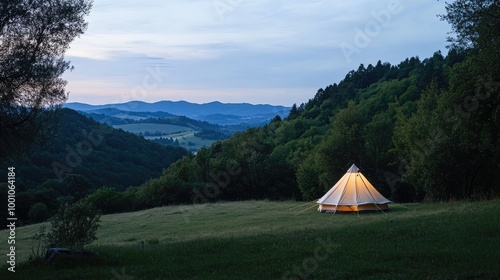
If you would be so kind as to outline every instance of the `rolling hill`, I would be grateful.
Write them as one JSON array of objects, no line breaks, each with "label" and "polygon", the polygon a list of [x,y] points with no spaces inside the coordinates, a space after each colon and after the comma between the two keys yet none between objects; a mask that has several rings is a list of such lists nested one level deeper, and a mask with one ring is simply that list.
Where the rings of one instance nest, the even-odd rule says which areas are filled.
[{"label": "rolling hill", "polygon": [[110,125],[114,128],[133,133],[151,141],[166,145],[182,147],[194,153],[202,147],[207,147],[217,140],[223,140],[229,138],[235,131],[247,129],[249,127],[242,124],[236,125],[221,125],[209,123],[205,121],[196,120],[183,116],[177,116],[164,112],[139,112],[125,111],[113,108],[106,108],[87,111],[78,111],[82,114],[96,121]]},{"label": "rolling hill", "polygon": [[[203,104],[199,104],[182,101],[161,101],[153,103],[148,103],[140,101],[132,101],[127,103],[96,105],[92,105],[81,103],[66,103],[64,107],[79,111],[111,115],[105,112],[113,112],[111,109],[116,109],[127,112],[132,116],[132,112],[147,112],[156,114],[159,112],[168,113],[173,115],[184,116],[194,119],[222,125],[230,125],[245,124],[249,126],[262,125],[267,123],[278,114],[281,118],[287,115],[290,110],[290,107],[260,104],[256,105],[245,103],[230,103],[212,102]],[[222,119],[219,115],[226,115]],[[103,109],[108,109],[108,111],[104,111]]]},{"label": "rolling hill", "polygon": [[60,121],[58,133],[47,146],[34,152],[22,161],[15,164],[19,174],[19,183],[27,188],[34,188],[49,179],[61,179],[66,174],[80,174],[89,179],[91,183],[97,186],[108,185],[123,189],[132,185],[138,185],[150,178],[161,174],[162,170],[181,157],[188,153],[185,149],[179,148],[162,146],[125,131],[116,129],[104,124],[99,123],[84,116],[73,110],[67,109],[61,109]]}]

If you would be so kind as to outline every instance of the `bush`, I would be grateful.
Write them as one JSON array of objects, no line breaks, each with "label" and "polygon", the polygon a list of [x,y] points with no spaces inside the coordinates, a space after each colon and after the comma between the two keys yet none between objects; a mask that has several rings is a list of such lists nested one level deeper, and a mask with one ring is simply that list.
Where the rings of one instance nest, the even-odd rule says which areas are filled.
[{"label": "bush", "polygon": [[78,202],[72,205],[66,204],[61,206],[58,212],[52,217],[51,222],[52,228],[48,235],[48,241],[51,247],[82,247],[92,242],[97,239],[96,232],[99,226],[100,218],[100,213],[90,202]]},{"label": "bush", "polygon": [[130,209],[130,204],[127,204],[124,194],[110,187],[103,187],[98,189],[90,195],[85,199],[87,201],[96,207],[104,214],[114,213],[118,212],[122,212]]},{"label": "bush", "polygon": [[40,228],[38,233],[34,235],[31,239],[33,243],[31,245],[30,261],[39,262],[43,260],[46,252],[48,248],[48,241],[46,231],[46,226],[42,225]]},{"label": "bush", "polygon": [[29,218],[31,222],[36,223],[42,222],[48,219],[49,215],[48,207],[43,203],[40,202],[33,204],[28,213]]}]

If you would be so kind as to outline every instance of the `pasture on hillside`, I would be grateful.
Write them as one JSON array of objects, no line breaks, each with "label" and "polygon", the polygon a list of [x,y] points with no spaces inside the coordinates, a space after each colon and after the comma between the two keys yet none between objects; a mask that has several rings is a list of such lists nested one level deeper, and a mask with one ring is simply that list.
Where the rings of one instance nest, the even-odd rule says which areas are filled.
[{"label": "pasture on hillside", "polygon": [[[71,264],[62,263],[51,266],[40,266],[28,261],[31,238],[38,231],[40,224],[17,228],[16,254],[21,263],[16,264],[16,273],[8,272],[4,265],[0,272],[2,279],[25,279],[37,274],[36,279],[498,279],[500,275],[500,219],[498,219],[500,200],[489,201],[390,205],[391,210],[385,213],[333,214],[317,213],[315,204],[287,201],[281,202],[259,201],[225,202],[209,204],[173,206],[152,209],[136,212],[106,215],[101,218],[102,225],[98,232],[98,240],[87,248],[101,252],[101,257],[96,260]],[[7,230],[0,233],[1,240],[7,240]]]},{"label": "pasture on hillside", "polygon": [[117,125],[112,126],[117,129],[121,129],[129,132],[136,133],[136,134],[141,132],[143,133],[148,132],[152,133],[157,132],[163,133],[167,135],[172,134],[184,132],[190,132],[194,131],[193,129],[188,127],[176,125],[169,124],[147,123],[135,123],[131,124]]},{"label": "pasture on hillside", "polygon": [[[155,139],[162,137],[165,138],[173,138],[171,139],[179,141],[179,145],[191,151],[196,151],[204,146],[209,147],[215,140],[204,139],[196,136],[195,133],[201,130],[196,130],[190,127],[169,124],[147,123],[132,123],[134,124],[115,125],[112,127],[136,134],[143,133],[141,134],[149,133],[143,137],[148,140]],[[153,135],[158,133],[162,135]]]},{"label": "pasture on hillside", "polygon": [[183,131],[185,132],[173,133],[163,136],[145,136],[144,138],[148,140],[157,139],[162,137],[167,138],[172,138],[173,141],[177,140],[180,146],[185,148],[192,152],[198,150],[202,147],[209,147],[215,140],[206,139],[196,136],[195,133],[200,131]]}]

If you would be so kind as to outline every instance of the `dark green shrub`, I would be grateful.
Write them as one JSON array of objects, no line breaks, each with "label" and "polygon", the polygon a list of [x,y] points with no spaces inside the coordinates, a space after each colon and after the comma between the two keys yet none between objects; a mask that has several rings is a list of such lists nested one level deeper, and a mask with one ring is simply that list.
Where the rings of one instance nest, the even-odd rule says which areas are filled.
[{"label": "dark green shrub", "polygon": [[48,240],[51,247],[82,247],[92,242],[97,239],[96,232],[99,226],[100,218],[100,213],[90,202],[78,202],[74,204],[66,204],[60,207],[59,211],[52,217],[51,222],[52,228],[48,235]]}]

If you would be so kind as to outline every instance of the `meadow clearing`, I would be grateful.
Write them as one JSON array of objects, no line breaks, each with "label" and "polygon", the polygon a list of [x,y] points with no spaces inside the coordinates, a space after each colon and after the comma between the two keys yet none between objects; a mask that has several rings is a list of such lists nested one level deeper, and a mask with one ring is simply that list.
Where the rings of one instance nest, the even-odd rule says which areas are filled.
[{"label": "meadow clearing", "polygon": [[[85,262],[47,266],[38,266],[28,261],[32,236],[39,230],[40,224],[17,228],[16,252],[19,262],[14,273],[8,272],[5,265],[0,272],[2,279],[25,279],[31,275],[37,275],[36,279],[498,279],[500,275],[500,219],[498,219],[500,200],[493,201],[409,204],[392,204],[388,213],[332,214],[317,213],[315,204],[290,201],[248,201],[162,207],[136,212],[106,215],[101,218],[102,224],[98,232],[98,240],[87,247],[102,253],[100,258]],[[0,231],[1,240],[7,240],[7,231]]]},{"label": "meadow clearing", "polygon": [[[207,147],[211,145],[215,140],[204,139],[195,135],[195,133],[202,131],[190,127],[168,124],[146,123],[135,123],[133,124],[115,125],[112,127],[119,129],[130,132],[135,134],[148,132],[152,135],[148,136],[144,136],[145,139],[149,140],[161,138],[170,138],[175,141],[175,140],[179,141],[179,145],[191,151],[195,151],[199,150],[203,146]],[[156,133],[161,133],[161,135],[153,135]]]}]

